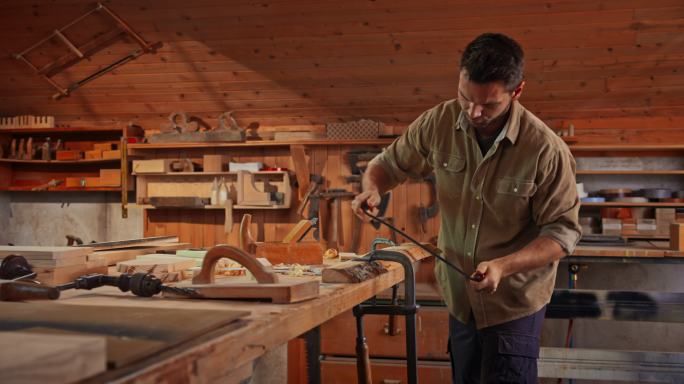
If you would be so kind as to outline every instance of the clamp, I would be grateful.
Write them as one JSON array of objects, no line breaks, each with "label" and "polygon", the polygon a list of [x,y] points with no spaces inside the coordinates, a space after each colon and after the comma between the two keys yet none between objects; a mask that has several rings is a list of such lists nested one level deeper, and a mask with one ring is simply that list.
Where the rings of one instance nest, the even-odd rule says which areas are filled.
[{"label": "clamp", "polygon": [[[367,255],[357,260],[370,262],[377,261],[387,261],[399,263],[404,268],[404,297],[403,304],[398,304],[397,293],[397,285],[393,286],[393,295],[391,304],[377,304],[374,297],[369,304],[359,304],[353,308],[353,313],[356,319],[357,336],[356,341],[357,367],[358,384],[368,384],[372,383],[369,354],[363,327],[363,315],[387,315],[392,316],[401,315],[405,316],[406,332],[406,355],[408,384],[417,384],[417,351],[416,314],[419,307],[416,302],[415,293],[415,272],[411,260],[399,252],[382,249],[380,250],[373,250]],[[393,324],[389,324],[392,329]]]}]

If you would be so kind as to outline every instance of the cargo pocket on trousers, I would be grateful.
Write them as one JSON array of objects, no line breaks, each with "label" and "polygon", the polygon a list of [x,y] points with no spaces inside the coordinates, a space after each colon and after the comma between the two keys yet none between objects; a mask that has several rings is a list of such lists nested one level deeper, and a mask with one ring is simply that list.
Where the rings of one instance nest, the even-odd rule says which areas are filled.
[{"label": "cargo pocket on trousers", "polygon": [[490,347],[483,357],[483,375],[484,383],[536,383],[537,377],[537,359],[539,355],[539,339],[531,336],[519,334],[494,334],[489,336]]}]

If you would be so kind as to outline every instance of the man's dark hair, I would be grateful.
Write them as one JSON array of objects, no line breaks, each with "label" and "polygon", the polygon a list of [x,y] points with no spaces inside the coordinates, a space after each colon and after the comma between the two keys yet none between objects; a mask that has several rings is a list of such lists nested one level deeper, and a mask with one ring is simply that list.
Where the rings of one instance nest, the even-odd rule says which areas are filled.
[{"label": "man's dark hair", "polygon": [[481,84],[498,81],[502,81],[505,85],[506,89],[510,91],[514,89],[520,84],[523,78],[524,60],[523,51],[520,45],[511,38],[505,35],[497,33],[486,33],[479,36],[467,45],[461,59],[460,67],[467,71],[470,81]]}]

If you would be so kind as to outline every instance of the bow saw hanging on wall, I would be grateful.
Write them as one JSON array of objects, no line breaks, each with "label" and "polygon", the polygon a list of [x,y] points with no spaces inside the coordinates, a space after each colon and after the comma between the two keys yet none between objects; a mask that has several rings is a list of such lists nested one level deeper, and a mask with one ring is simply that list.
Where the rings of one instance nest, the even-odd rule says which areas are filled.
[{"label": "bow saw hanging on wall", "polygon": [[[103,75],[146,53],[155,53],[162,45],[161,41],[153,44],[148,43],[122,19],[103,4],[98,3],[95,8],[72,21],[60,29],[56,29],[53,33],[20,53],[12,55],[17,59],[24,61],[31,69],[59,91],[53,95],[53,99],[57,100],[69,95],[75,90]],[[136,50],[87,76],[64,87],[52,78],[84,59],[88,58],[111,43],[124,33],[140,45],[140,49]],[[116,27],[79,46],[68,38],[65,31],[97,12],[99,12],[114,20]],[[37,65],[27,57],[29,53],[53,39],[65,45],[70,52],[45,65]]]}]

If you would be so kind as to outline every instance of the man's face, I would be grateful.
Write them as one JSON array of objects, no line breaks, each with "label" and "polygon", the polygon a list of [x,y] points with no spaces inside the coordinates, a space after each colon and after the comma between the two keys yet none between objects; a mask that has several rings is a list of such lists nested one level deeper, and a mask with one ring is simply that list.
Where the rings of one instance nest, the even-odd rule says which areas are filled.
[{"label": "man's face", "polygon": [[471,125],[477,129],[486,127],[493,121],[507,111],[509,106],[512,101],[519,98],[524,82],[519,85],[514,91],[507,91],[503,82],[499,81],[482,84],[471,82],[468,75],[467,70],[463,69],[460,73],[458,91],[458,100],[462,110],[466,115]]}]

